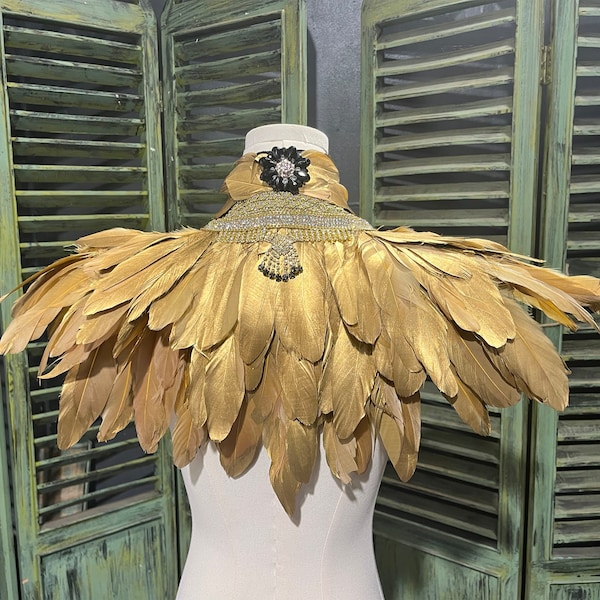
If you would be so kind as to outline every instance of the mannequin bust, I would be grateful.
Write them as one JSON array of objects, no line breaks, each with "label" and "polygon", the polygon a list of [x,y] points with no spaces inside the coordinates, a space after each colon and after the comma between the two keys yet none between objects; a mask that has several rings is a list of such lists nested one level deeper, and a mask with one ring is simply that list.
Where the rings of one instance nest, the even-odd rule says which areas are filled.
[{"label": "mannequin bust", "polygon": [[[301,488],[296,501],[296,509],[291,518],[284,511],[269,481],[270,459],[263,447],[249,470],[236,479],[228,476],[220,464],[218,451],[213,443],[206,445],[182,472],[192,513],[192,539],[176,600],[242,599],[247,600],[383,600],[372,546],[372,517],[377,493],[386,461],[385,451],[377,440],[369,468],[361,475],[354,474],[350,485],[344,485],[333,476],[326,462],[322,445],[309,483]],[[245,153],[269,150],[274,146],[283,147],[295,146],[299,150],[313,149],[328,153],[328,137],[317,129],[296,125],[267,125],[251,130],[246,137]]]}]

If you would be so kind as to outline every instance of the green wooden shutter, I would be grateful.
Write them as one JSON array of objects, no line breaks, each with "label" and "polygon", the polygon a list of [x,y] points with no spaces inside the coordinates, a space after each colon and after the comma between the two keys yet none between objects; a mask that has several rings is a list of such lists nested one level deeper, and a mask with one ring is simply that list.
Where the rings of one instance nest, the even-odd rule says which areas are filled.
[{"label": "green wooden shutter", "polygon": [[[83,234],[114,226],[161,229],[164,225],[156,21],[146,1],[0,0],[3,92],[0,141],[1,195],[0,209],[2,290],[7,291],[36,269],[63,254],[63,246]],[[94,427],[74,449],[61,453],[56,448],[56,422],[60,381],[37,382],[36,369],[44,343],[35,342],[23,354],[4,358],[3,381],[9,431],[13,511],[17,535],[19,579],[22,599],[168,598],[174,594],[176,579],[172,469],[167,451],[148,456],[139,451],[134,430],[129,428],[112,443],[96,444]],[[2,304],[2,324],[8,323],[9,304]]]},{"label": "green wooden shutter", "polygon": [[205,224],[222,204],[225,198],[219,191],[222,181],[243,151],[245,133],[253,127],[279,122],[304,124],[306,120],[306,22],[304,0],[238,1],[213,0],[202,2],[181,0],[168,3],[162,19],[163,60],[166,89],[165,99],[166,147],[169,223],[170,228],[181,225],[200,226]]},{"label": "green wooden shutter", "polygon": [[[596,333],[586,328],[575,334],[568,334],[559,327],[552,327],[551,336],[559,346],[572,372],[570,379],[570,407],[560,416],[544,407],[534,407],[534,450],[532,454],[532,470],[530,510],[531,516],[528,550],[531,571],[528,583],[529,597],[563,600],[574,598],[600,598],[600,344]],[[550,266],[567,270],[572,274],[600,275],[600,96],[600,3],[587,0],[557,0],[554,4],[552,27],[551,75],[549,88],[544,187],[545,205],[542,236],[543,256]]]},{"label": "green wooden shutter", "polygon": [[[487,237],[507,244],[517,252],[529,253],[533,251],[543,30],[543,2],[536,0],[491,2],[483,0],[391,0],[364,2],[363,11],[361,212],[376,226],[409,225],[448,234]],[[492,435],[484,439],[469,431],[434,389],[426,385],[423,395],[423,437],[418,470],[409,483],[401,484],[389,470],[384,477],[375,517],[376,546],[386,598],[518,598],[519,589],[526,453],[527,404],[492,414]]]}]

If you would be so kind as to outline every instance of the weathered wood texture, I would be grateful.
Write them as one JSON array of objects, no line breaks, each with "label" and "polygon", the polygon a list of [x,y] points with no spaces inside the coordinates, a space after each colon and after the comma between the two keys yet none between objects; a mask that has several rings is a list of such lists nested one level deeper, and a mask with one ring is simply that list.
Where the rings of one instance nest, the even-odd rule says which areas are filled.
[{"label": "weathered wood texture", "polygon": [[271,123],[306,123],[306,20],[304,0],[273,0],[266,2],[245,0],[240,2],[168,2],[162,17],[163,69],[165,76],[165,106],[168,206],[169,226],[188,225],[199,226],[207,222],[226,199],[219,189],[223,179],[243,150],[245,132],[254,127]]},{"label": "weathered wood texture", "polygon": [[[152,10],[145,0],[133,3],[105,0],[89,3],[70,0],[17,2],[1,0],[3,88],[0,157],[2,196],[0,207],[2,293],[8,291],[38,267],[64,254],[64,246],[79,236],[112,226],[164,229],[161,116],[156,21]],[[93,440],[96,427],[71,451],[60,453],[56,447],[56,420],[60,380],[41,385],[35,375],[44,342],[35,342],[23,354],[4,358],[4,392],[10,436],[8,460],[3,461],[3,470],[10,463],[18,553],[19,591],[15,589],[14,567],[10,566],[13,531],[2,529],[2,550],[6,549],[8,596],[12,599],[127,597],[173,597],[177,580],[173,470],[165,447],[154,456],[143,456],[131,428],[110,443],[98,446]],[[7,487],[3,486],[2,518],[11,516]],[[160,567],[119,571],[125,565],[153,565],[160,558]],[[8,323],[10,303],[2,303],[2,325]]]}]

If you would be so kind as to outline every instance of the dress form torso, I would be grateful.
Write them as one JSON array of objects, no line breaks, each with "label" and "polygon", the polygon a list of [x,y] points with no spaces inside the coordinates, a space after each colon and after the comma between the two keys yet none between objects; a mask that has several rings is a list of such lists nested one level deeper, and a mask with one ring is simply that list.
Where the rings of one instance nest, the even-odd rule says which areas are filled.
[{"label": "dress form torso", "polygon": [[[379,443],[375,445],[371,464],[364,474],[354,476],[350,485],[344,485],[331,474],[322,446],[310,482],[302,487],[298,495],[295,514],[290,518],[283,509],[269,482],[269,458],[264,448],[247,472],[235,479],[229,477],[222,468],[216,446],[211,443],[206,446],[182,472],[192,512],[192,539],[176,600],[244,599],[252,600],[383,600],[372,546],[372,517],[376,496],[386,461],[385,453]],[[248,133],[245,153],[269,150],[274,146],[327,151],[327,137],[321,132],[307,127],[291,125],[263,126]]]}]

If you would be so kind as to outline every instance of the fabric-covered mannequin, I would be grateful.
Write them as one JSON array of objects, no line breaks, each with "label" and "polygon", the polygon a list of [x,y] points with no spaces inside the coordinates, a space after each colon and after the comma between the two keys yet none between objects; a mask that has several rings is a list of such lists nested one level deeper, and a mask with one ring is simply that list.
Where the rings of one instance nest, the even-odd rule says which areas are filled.
[{"label": "fabric-covered mannequin", "polygon": [[[379,600],[383,598],[375,564],[372,540],[372,520],[374,503],[387,457],[377,441],[372,462],[366,473],[353,475],[351,484],[345,485],[331,474],[322,445],[310,481],[299,493],[294,514],[290,517],[283,509],[269,481],[270,459],[264,447],[250,468],[237,478],[230,478],[221,466],[215,444],[208,444],[182,472],[192,513],[192,539],[176,600],[217,599],[284,600]],[[266,125],[247,133],[244,153],[270,150],[273,146],[328,151],[328,138],[319,130],[297,125]]]}]

